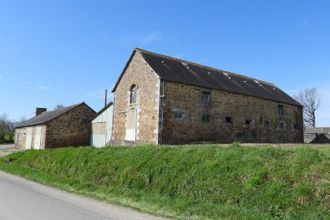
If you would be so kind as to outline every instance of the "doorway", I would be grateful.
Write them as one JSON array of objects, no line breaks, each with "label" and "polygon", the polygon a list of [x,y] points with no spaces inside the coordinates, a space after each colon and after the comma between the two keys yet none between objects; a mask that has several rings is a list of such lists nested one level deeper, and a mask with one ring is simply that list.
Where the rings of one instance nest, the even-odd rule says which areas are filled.
[{"label": "doorway", "polygon": [[137,109],[135,108],[130,108],[128,111],[127,120],[127,124],[125,140],[128,141],[136,141],[137,125]]}]

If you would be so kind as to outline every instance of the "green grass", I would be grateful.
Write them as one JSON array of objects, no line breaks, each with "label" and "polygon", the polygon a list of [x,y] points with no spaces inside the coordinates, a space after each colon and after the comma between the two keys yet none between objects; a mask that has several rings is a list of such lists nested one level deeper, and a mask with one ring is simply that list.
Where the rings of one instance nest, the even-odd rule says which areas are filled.
[{"label": "green grass", "polygon": [[38,151],[33,150],[16,153],[0,159],[0,169],[46,184],[70,191],[90,196],[113,203],[116,203],[159,215],[185,219],[271,219],[275,218],[288,219],[330,219],[330,147],[295,147],[291,148],[275,147],[241,147],[238,143],[227,147],[212,145],[169,147],[144,146],[129,148],[125,147],[97,149],[89,147],[72,148]]}]

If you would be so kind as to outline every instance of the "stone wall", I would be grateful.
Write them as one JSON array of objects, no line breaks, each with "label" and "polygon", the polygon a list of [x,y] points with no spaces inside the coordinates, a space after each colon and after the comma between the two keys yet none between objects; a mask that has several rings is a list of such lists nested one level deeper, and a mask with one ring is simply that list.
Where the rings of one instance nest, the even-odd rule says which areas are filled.
[{"label": "stone wall", "polygon": [[[125,139],[127,125],[128,113],[129,109],[137,109],[137,123],[136,140],[133,144],[158,144],[158,128],[159,106],[159,84],[160,82],[157,75],[153,71],[138,52],[135,53],[128,65],[114,93],[114,116],[113,127],[112,144],[129,144]],[[130,104],[129,99],[130,89],[133,84],[137,85],[137,102],[134,104]]]},{"label": "stone wall", "polygon": [[91,133],[91,123],[92,118],[96,116],[95,112],[85,104],[82,104],[70,110],[61,116],[47,123],[46,148],[62,147],[71,146],[84,146],[89,145]]},{"label": "stone wall", "polygon": [[[199,87],[171,82],[166,82],[165,89],[164,123],[161,137],[164,144],[173,144],[193,142],[212,142],[227,143],[235,141],[246,142],[279,143],[284,143],[303,142],[303,133],[302,108],[295,106],[243,95],[214,90],[204,89]],[[201,95],[203,91],[207,91],[211,92],[211,100],[210,105],[206,106],[202,104]],[[279,104],[284,106],[284,116],[279,115],[278,108]],[[175,112],[182,112],[182,118],[178,118],[181,114],[177,114],[175,119]],[[228,123],[229,119],[226,122],[226,118],[232,118],[232,123]]]}]

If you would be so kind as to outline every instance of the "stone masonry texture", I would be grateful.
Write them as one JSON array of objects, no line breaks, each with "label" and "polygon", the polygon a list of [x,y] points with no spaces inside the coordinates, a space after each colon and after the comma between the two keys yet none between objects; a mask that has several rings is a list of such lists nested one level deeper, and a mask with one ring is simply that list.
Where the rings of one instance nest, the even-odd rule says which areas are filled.
[{"label": "stone masonry texture", "polygon": [[[245,142],[280,143],[286,143],[303,142],[303,133],[302,108],[298,106],[294,106],[263,99],[215,90],[211,90],[193,86],[171,82],[166,82],[165,87],[164,126],[162,133],[162,143],[167,144],[172,144],[207,141],[221,143],[227,143],[235,141]],[[209,106],[202,105],[201,96],[203,91],[211,92],[211,101]],[[183,112],[183,118],[178,120],[174,116],[173,111],[178,109]],[[278,112],[278,105],[283,105],[285,114],[281,115]],[[210,120],[207,122],[201,120],[204,114],[209,115]],[[232,119],[232,123],[225,122],[227,116]],[[249,124],[245,123],[249,120]]]},{"label": "stone masonry texture", "polygon": [[89,145],[90,138],[91,132],[91,127],[90,122],[93,117],[97,114],[85,104],[82,104],[70,110],[58,118],[47,123],[47,127],[46,138],[45,144],[46,148],[50,148],[68,146],[84,146]]},{"label": "stone masonry texture", "polygon": [[[217,90],[212,90],[196,86],[168,81],[164,81],[164,96],[162,96],[161,88],[162,82],[159,77],[145,61],[139,53],[135,52],[120,79],[114,92],[114,115],[112,144],[178,144],[208,142],[219,143],[229,143],[234,141],[256,143],[303,143],[303,135],[302,107],[260,98]],[[128,113],[131,108],[137,109],[137,134],[136,141],[132,143],[125,141]],[[132,85],[138,85],[137,101],[134,105],[129,103],[129,92]],[[211,101],[209,105],[203,105],[202,100],[202,92],[211,92]],[[279,114],[279,104],[283,109],[283,114]],[[225,120],[230,118],[231,123]]]},{"label": "stone masonry texture", "polygon": [[[159,100],[159,81],[158,77],[144,60],[139,53],[135,53],[128,65],[114,93],[115,102],[114,107],[114,115],[112,143],[115,144],[128,144],[125,140],[127,121],[127,115],[130,108],[137,108],[137,133],[136,144],[140,143],[143,144],[158,144],[158,122]],[[136,104],[129,105],[129,92],[132,85],[137,85],[137,100]]]}]

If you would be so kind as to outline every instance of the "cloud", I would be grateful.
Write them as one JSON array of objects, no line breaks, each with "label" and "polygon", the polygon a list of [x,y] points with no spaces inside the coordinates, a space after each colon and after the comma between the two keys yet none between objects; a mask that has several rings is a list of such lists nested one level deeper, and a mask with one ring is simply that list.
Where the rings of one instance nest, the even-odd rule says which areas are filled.
[{"label": "cloud", "polygon": [[38,90],[43,91],[47,91],[52,89],[52,87],[43,85],[40,85],[35,88]]},{"label": "cloud", "polygon": [[159,41],[163,39],[164,35],[165,34],[161,31],[155,31],[145,34],[134,34],[129,36],[123,37],[120,41],[120,43],[127,45],[134,45],[138,44],[143,45],[154,43]]}]

